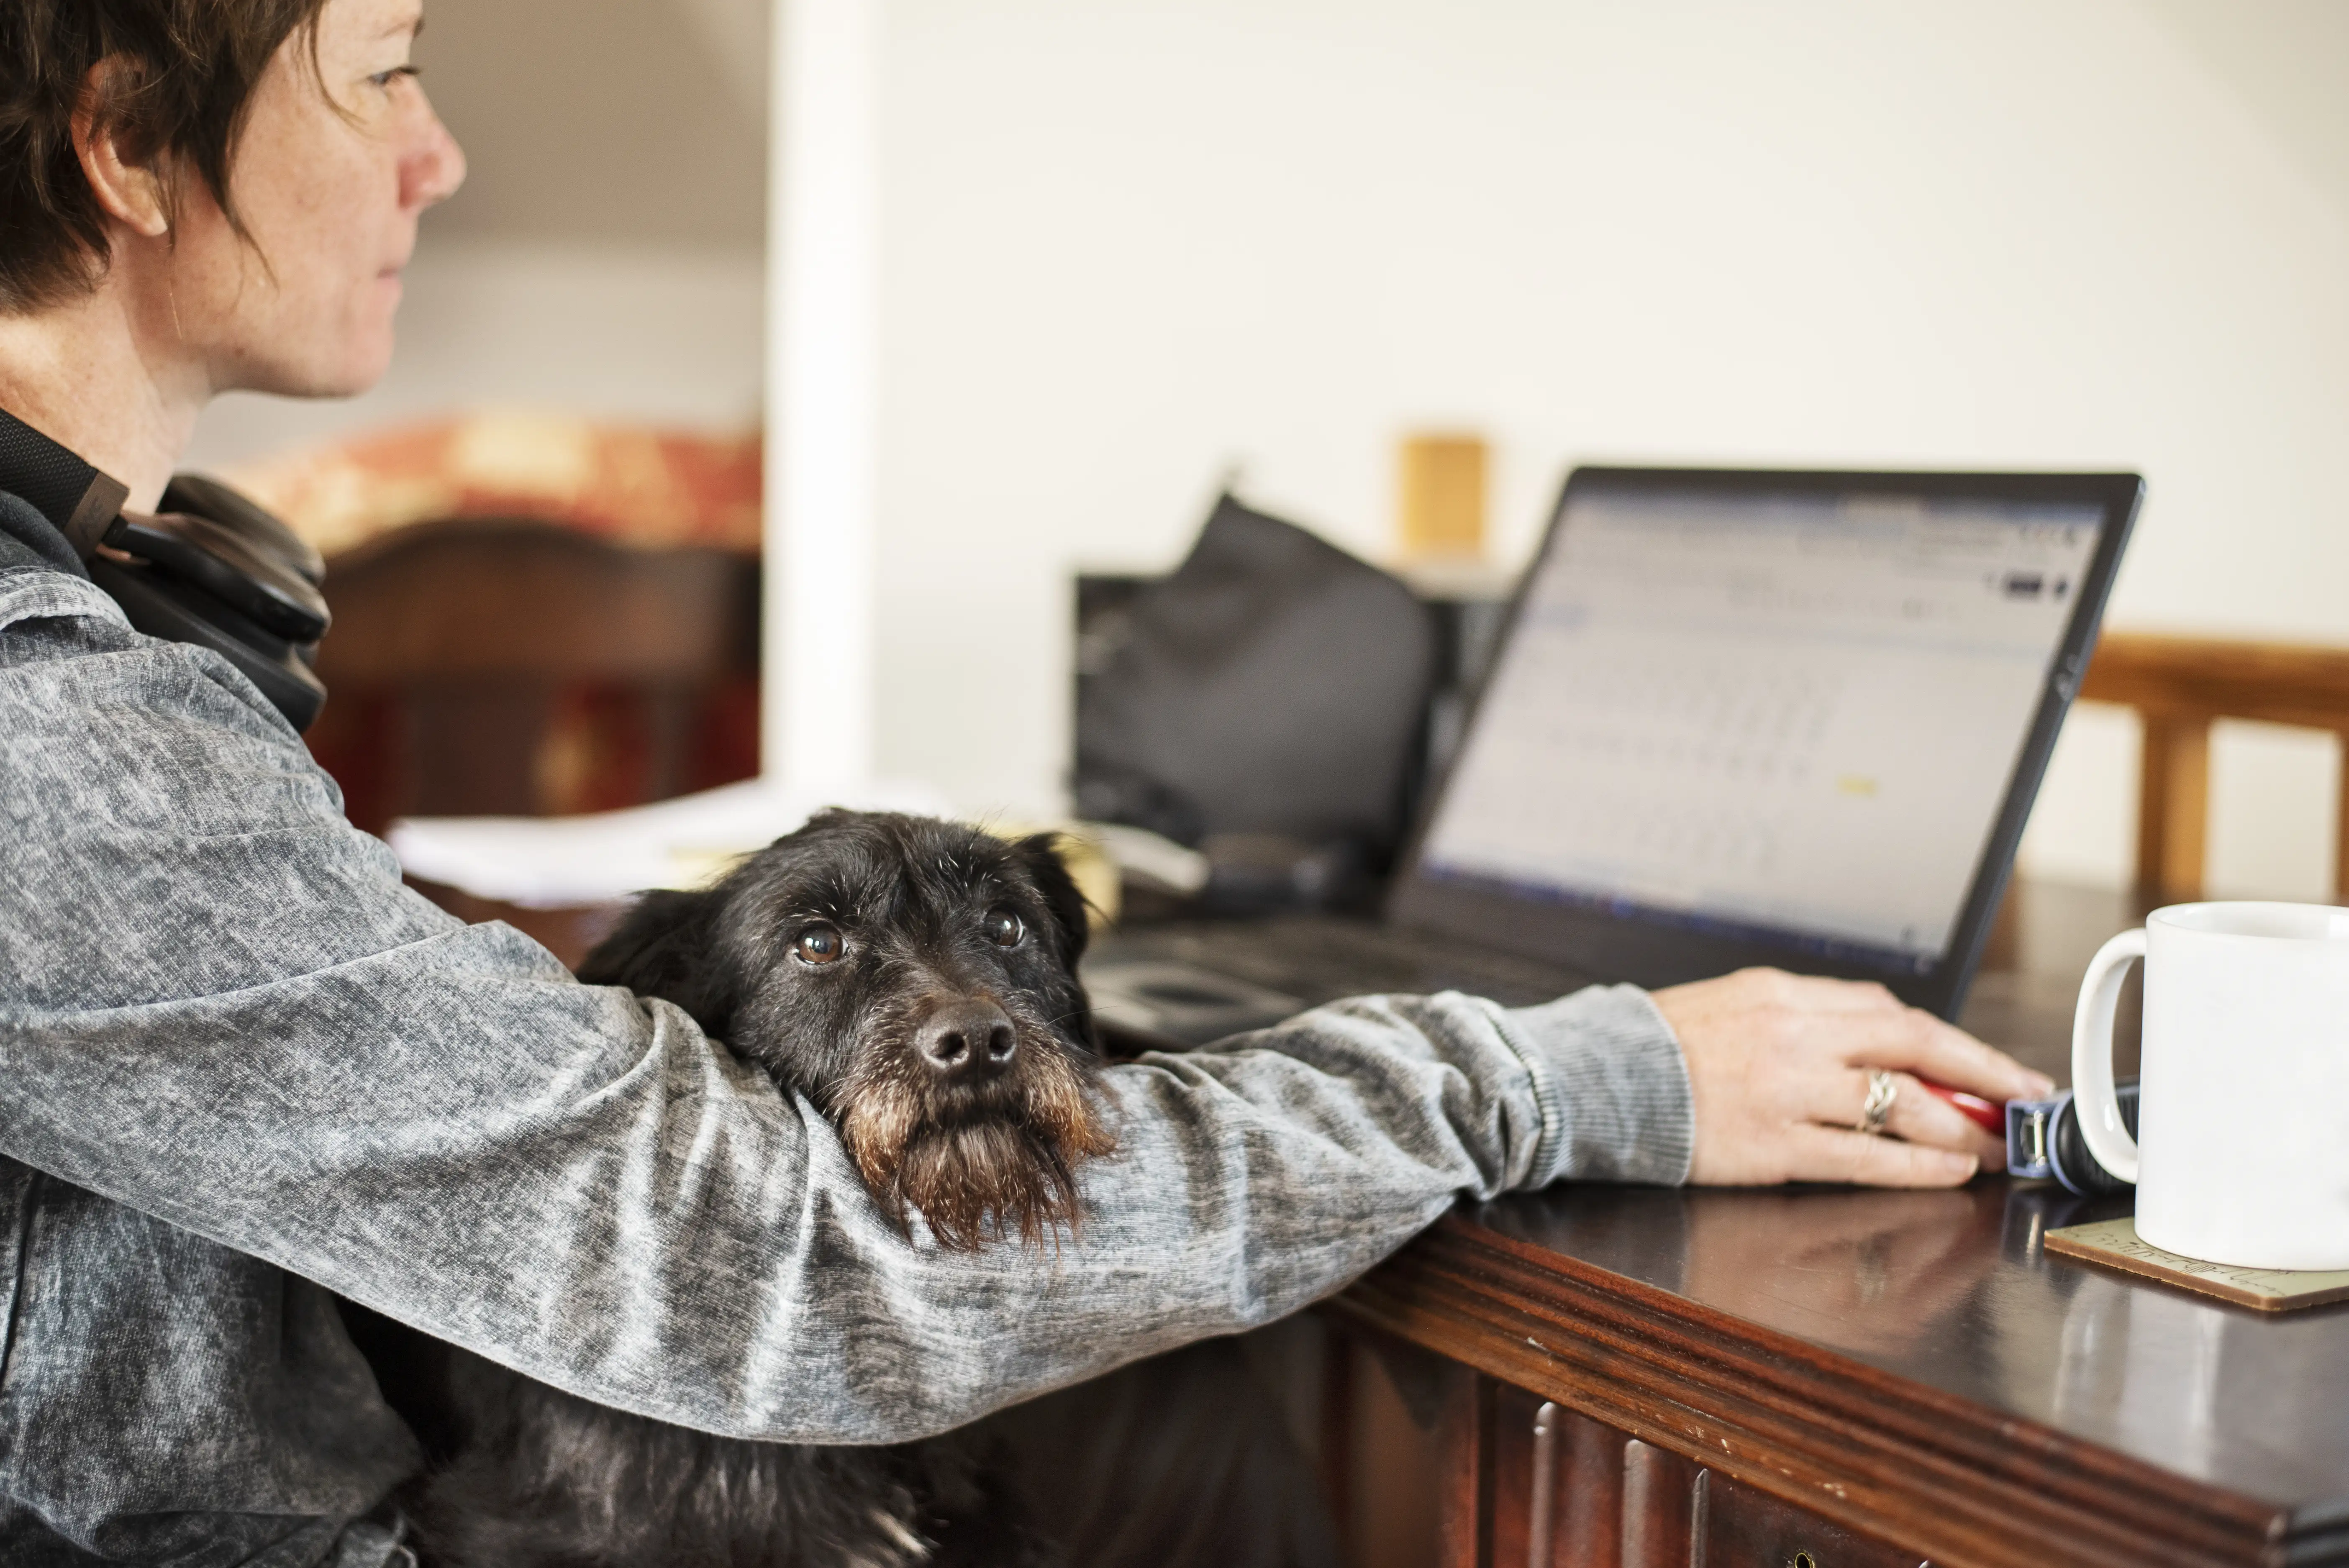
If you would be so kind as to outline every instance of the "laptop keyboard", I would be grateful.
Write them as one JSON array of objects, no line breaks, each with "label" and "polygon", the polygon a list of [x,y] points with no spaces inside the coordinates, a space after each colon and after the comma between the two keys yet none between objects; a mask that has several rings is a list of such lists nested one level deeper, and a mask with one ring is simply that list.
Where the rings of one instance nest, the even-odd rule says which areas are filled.
[{"label": "laptop keyboard", "polygon": [[1428,934],[1402,931],[1371,923],[1323,916],[1300,916],[1247,922],[1203,922],[1133,928],[1111,934],[1097,943],[1086,960],[1086,970],[1179,964],[1314,1005],[1349,995],[1380,992],[1424,993],[1458,989],[1516,1006],[1547,1001],[1588,983],[1588,977],[1569,969]]}]

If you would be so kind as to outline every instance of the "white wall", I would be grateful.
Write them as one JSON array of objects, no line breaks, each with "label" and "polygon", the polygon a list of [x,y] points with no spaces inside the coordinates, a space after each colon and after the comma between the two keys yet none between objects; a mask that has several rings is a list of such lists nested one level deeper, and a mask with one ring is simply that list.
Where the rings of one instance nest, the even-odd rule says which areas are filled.
[{"label": "white wall", "polygon": [[[1909,7],[1832,0],[1623,5],[1539,0],[892,0],[885,75],[882,760],[978,803],[1048,804],[1066,753],[1068,571],[1077,562],[1163,565],[1181,552],[1226,465],[1244,464],[1247,493],[1371,554],[1385,544],[1394,433],[1431,420],[1482,427],[1499,442],[1495,522],[1508,552],[1524,550],[1576,459],[2140,467],[2154,495],[2113,607],[2116,624],[2349,643],[2349,538],[2335,461],[2349,405],[2349,208],[2275,116],[2251,108],[2261,48],[2237,48],[2269,13],[2191,0],[2006,0]],[[2214,882],[2222,888],[2323,892],[2330,748],[2230,736],[2220,745]],[[2117,880],[2129,841],[2127,722],[2086,711],[2064,743],[2027,852],[2042,872]]]},{"label": "white wall", "polygon": [[220,465],[395,420],[492,405],[533,405],[733,432],[756,427],[761,407],[765,137],[765,0],[459,0],[435,6],[416,54],[434,105],[470,156],[470,178],[453,200],[426,216],[401,314],[399,347],[384,384],[357,400],[305,404],[233,395],[201,422],[191,460]]},{"label": "white wall", "polygon": [[[884,68],[881,762],[979,806],[1050,809],[1067,748],[1067,574],[1077,562],[1163,566],[1179,554],[1230,464],[1251,496],[1375,555],[1388,531],[1392,436],[1428,422],[1481,426],[1499,443],[1494,523],[1512,558],[1532,541],[1560,475],[1577,459],[2139,466],[2154,492],[2113,611],[2116,624],[2349,644],[2349,520],[2334,470],[2349,396],[2349,12],[2338,0],[1991,0],[1981,4],[1501,0],[888,0]],[[367,399],[308,407],[232,398],[206,419],[196,456],[216,463],[387,418],[487,403],[540,403],[720,428],[752,423],[760,407],[758,0],[467,0],[426,35],[427,83],[474,158],[469,190],[426,224],[392,377]],[[2219,745],[2212,874],[2220,890],[2323,896],[2330,855],[2331,742],[2231,728]],[[2116,881],[2127,856],[2133,731],[2122,716],[2084,708],[2067,732],[2025,852],[2040,872]]]}]

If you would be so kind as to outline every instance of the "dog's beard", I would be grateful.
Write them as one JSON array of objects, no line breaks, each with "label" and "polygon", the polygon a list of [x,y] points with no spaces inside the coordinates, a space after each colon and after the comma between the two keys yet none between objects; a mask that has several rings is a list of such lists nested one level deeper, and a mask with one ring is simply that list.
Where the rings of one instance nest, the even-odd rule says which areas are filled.
[{"label": "dog's beard", "polygon": [[861,1052],[841,1099],[843,1140],[875,1199],[904,1230],[911,1210],[919,1212],[942,1246],[964,1252],[1014,1234],[1033,1247],[1065,1228],[1073,1235],[1081,1218],[1073,1169],[1085,1160],[1112,1152],[1115,1141],[1102,1120],[1095,1085],[1042,1025],[1013,1010],[1020,1061],[1012,1075],[969,1096],[941,1093],[926,1068],[898,1041]]}]

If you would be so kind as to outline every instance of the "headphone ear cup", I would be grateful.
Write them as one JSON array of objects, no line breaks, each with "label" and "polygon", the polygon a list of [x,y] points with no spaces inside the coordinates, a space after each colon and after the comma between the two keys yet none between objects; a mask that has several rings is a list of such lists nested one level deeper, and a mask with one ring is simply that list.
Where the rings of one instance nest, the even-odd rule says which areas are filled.
[{"label": "headphone ear cup", "polygon": [[222,482],[197,473],[174,474],[157,508],[157,512],[181,512],[205,519],[235,534],[245,548],[306,580],[314,587],[323,583],[326,568],[320,553],[279,520],[248,498]]},{"label": "headphone ear cup", "polygon": [[325,704],[326,690],[303,656],[306,648],[272,634],[224,603],[188,583],[145,565],[123,563],[98,554],[86,563],[94,583],[119,603],[134,629],[158,638],[207,647],[223,655],[247,676],[297,732],[306,730]]},{"label": "headphone ear cup", "polygon": [[183,472],[168,484],[154,519],[119,518],[109,533],[121,532],[119,547],[146,560],[128,564],[94,554],[87,563],[95,581],[120,603],[134,628],[155,636],[212,648],[238,667],[297,731],[306,730],[324,705],[327,692],[311,666],[330,615],[318,588],[326,573],[320,553],[256,503],[217,480]]},{"label": "headphone ear cup", "polygon": [[292,569],[273,552],[254,548],[241,530],[196,514],[169,513],[145,518],[126,512],[117,517],[103,534],[102,542],[150,562],[161,573],[184,582],[228,605],[276,635],[295,644],[316,643],[332,622],[328,607],[316,584]]}]

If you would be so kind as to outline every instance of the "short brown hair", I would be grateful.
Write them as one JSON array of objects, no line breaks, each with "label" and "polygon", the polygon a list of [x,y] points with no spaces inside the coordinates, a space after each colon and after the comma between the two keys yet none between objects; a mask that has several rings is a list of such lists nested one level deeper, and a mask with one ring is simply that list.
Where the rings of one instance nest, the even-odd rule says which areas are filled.
[{"label": "short brown hair", "polygon": [[201,177],[239,235],[244,232],[230,196],[228,172],[254,91],[280,46],[299,28],[312,33],[325,0],[0,0],[0,313],[23,314],[90,291],[104,275],[109,255],[102,211],[78,163],[71,126],[89,74],[101,61],[119,57],[126,66],[94,108],[98,121],[136,162],[166,156],[180,169]]}]

